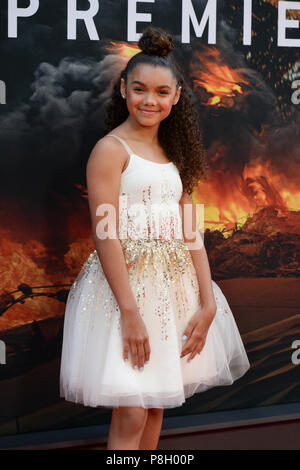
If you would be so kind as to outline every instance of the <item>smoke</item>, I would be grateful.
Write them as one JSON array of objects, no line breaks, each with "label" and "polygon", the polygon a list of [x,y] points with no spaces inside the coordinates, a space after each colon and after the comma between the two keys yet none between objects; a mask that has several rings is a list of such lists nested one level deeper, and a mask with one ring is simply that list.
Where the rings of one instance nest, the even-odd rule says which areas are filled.
[{"label": "smoke", "polygon": [[62,59],[57,66],[44,62],[40,64],[34,73],[34,80],[30,87],[31,93],[26,103],[22,103],[6,115],[0,118],[0,131],[1,153],[0,168],[2,192],[9,192],[20,191],[37,196],[36,191],[47,191],[52,180],[63,179],[63,183],[68,185],[68,175],[72,185],[72,171],[76,170],[76,166],[81,169],[84,162],[83,151],[87,159],[85,150],[87,141],[90,135],[94,136],[94,143],[100,138],[103,125],[104,107],[110,95],[114,79],[124,66],[124,62],[116,54],[110,54],[98,62],[91,58],[79,58],[67,57]]}]

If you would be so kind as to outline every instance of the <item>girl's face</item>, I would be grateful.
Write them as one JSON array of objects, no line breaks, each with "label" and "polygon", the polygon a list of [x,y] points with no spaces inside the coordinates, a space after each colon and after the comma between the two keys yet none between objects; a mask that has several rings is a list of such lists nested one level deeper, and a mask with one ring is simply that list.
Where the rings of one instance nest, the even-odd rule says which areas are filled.
[{"label": "girl's face", "polygon": [[139,123],[144,126],[152,126],[158,124],[170,114],[173,105],[177,103],[181,90],[180,86],[176,91],[176,81],[170,69],[162,66],[154,66],[146,64],[141,64],[136,67],[128,77],[127,82],[127,88],[123,79],[121,79],[121,94],[125,96],[128,110],[130,115]]}]

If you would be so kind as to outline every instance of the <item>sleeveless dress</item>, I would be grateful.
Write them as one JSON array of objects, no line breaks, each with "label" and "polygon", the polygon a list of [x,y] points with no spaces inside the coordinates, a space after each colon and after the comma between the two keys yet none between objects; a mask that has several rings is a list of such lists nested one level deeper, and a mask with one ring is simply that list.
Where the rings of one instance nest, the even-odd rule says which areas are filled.
[{"label": "sleeveless dress", "polygon": [[183,188],[178,169],[174,163],[159,163],[147,160],[133,153],[125,140],[113,134],[107,134],[116,138],[124,145],[130,156],[128,165],[121,175],[119,202],[119,222],[118,233],[128,273],[130,285],[134,294],[140,314],[146,326],[151,350],[149,363],[141,371],[132,367],[130,352],[128,362],[123,361],[123,348],[120,323],[120,309],[104,273],[96,249],[91,253],[82,267],[69,292],[65,312],[60,377],[60,396],[69,401],[93,407],[139,406],[146,408],[173,408],[182,405],[187,398],[215,386],[229,385],[246,373],[250,366],[235,320],[225,297],[219,286],[212,280],[213,291],[217,306],[217,312],[209,329],[203,350],[187,363],[190,353],[180,359],[183,344],[182,336],[189,320],[201,305],[198,281],[189,249],[184,241],[179,203]]}]

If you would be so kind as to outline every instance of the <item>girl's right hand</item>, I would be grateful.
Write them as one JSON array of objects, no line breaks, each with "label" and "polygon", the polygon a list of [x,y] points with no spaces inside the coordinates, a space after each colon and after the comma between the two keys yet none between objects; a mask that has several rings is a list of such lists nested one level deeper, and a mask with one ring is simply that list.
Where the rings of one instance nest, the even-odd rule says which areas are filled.
[{"label": "girl's right hand", "polygon": [[145,362],[149,361],[151,349],[150,348],[149,339],[145,324],[137,310],[136,309],[121,315],[121,325],[123,344],[123,359],[128,361],[129,351],[131,351],[132,364],[133,368],[139,369],[144,367]]}]

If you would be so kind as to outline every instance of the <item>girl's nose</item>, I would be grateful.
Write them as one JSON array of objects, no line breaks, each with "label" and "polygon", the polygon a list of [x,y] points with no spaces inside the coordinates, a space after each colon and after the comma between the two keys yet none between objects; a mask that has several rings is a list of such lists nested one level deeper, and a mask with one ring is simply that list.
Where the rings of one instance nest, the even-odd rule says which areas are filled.
[{"label": "girl's nose", "polygon": [[155,100],[153,96],[154,95],[149,94],[145,94],[144,102],[148,104],[155,104]]}]

